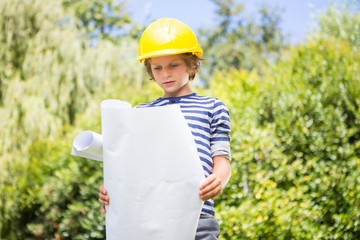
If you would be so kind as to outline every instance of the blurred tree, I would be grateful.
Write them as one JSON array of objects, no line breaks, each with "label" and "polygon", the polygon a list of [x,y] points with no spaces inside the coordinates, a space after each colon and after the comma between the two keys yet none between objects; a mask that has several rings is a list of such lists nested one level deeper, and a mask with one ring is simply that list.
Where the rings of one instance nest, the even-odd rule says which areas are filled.
[{"label": "blurred tree", "polygon": [[281,17],[278,10],[263,6],[259,9],[260,18],[258,22],[256,19],[248,19],[243,15],[244,9],[244,5],[233,0],[211,0],[216,6],[216,13],[218,20],[218,25],[209,29],[200,29],[199,37],[205,52],[206,63],[204,66],[205,71],[202,72],[202,78],[208,82],[211,75],[218,70],[223,70],[231,68],[239,69],[243,68],[249,70],[256,69],[261,73],[267,65],[274,62],[279,58],[281,50],[285,47],[284,38],[280,30]]},{"label": "blurred tree", "polygon": [[220,198],[215,200],[223,228],[222,235],[225,239],[358,239],[360,235],[360,221],[358,217],[360,213],[360,185],[358,184],[360,175],[360,107],[360,67],[360,55],[351,49],[348,43],[341,40],[330,39],[311,42],[295,48],[273,67],[271,72],[265,74],[261,77],[255,72],[250,72],[233,70],[217,73],[210,85],[214,96],[221,98],[228,105],[232,119],[232,133],[231,137],[232,155],[232,177],[229,185]]},{"label": "blurred tree", "polygon": [[230,184],[218,201],[218,210],[223,228],[222,235],[225,239],[360,239],[360,222],[359,218],[360,200],[360,130],[360,56],[354,31],[359,23],[359,14],[352,9],[335,10],[331,5],[319,18],[319,27],[306,43],[293,47],[261,77],[255,71],[235,70],[217,72],[211,84],[212,94],[224,100],[230,108],[233,123],[232,144],[233,157],[232,162],[233,172]]},{"label": "blurred tree", "polygon": [[[277,35],[277,18],[264,10],[263,24],[241,20],[242,7],[230,1],[216,1],[222,21],[218,30],[208,32],[209,39],[203,39],[209,55],[204,57],[215,66],[208,74],[215,73],[209,87],[213,95],[222,99],[230,108],[232,119],[232,178],[228,187],[216,201],[224,239],[360,239],[360,186],[359,182],[360,170],[360,99],[360,62],[358,34],[359,14],[353,9],[343,12],[335,9],[325,12],[319,19],[319,26],[308,42],[285,51],[280,61],[276,61],[281,35]],[[99,130],[99,102],[104,98],[123,98],[134,104],[154,98],[156,85],[143,83],[144,73],[135,61],[136,45],[132,38],[122,37],[117,45],[100,37],[96,45],[88,46],[88,30],[80,29],[72,19],[77,18],[67,12],[60,1],[30,0],[0,0],[0,7],[0,125],[0,239],[104,239],[104,225],[96,201],[96,190],[101,180],[101,169],[97,162],[88,162],[69,156],[71,140],[79,128]],[[215,67],[216,60],[220,65],[218,72]],[[135,94],[140,87],[142,94]]]},{"label": "blurred tree", "polygon": [[142,72],[134,68],[130,68],[129,65],[136,65],[135,61],[131,62],[125,60],[130,57],[135,58],[136,50],[136,44],[132,38],[124,37],[117,45],[105,40],[101,41],[95,46],[89,46],[83,30],[78,28],[74,22],[69,20],[70,13],[65,11],[61,2],[38,0],[25,1],[17,0],[13,1],[3,0],[0,4],[0,58],[3,62],[0,66],[0,113],[2,117],[0,121],[0,151],[4,157],[1,160],[15,157],[8,152],[17,149],[24,149],[35,140],[44,137],[50,137],[64,125],[71,125],[75,123],[77,114],[83,111],[96,100],[93,98],[110,89],[108,84],[129,84],[141,81]]},{"label": "blurred tree", "polygon": [[131,23],[131,19],[129,15],[126,11],[126,1],[102,0],[92,0],[88,1],[80,0],[62,0],[64,6],[66,10],[73,12],[73,16],[75,16],[76,21],[75,21],[77,28],[87,31],[88,37],[92,40],[98,40],[99,38],[103,39],[118,40],[119,36],[121,36],[127,32],[123,30]]},{"label": "blurred tree", "polygon": [[325,13],[318,16],[318,22],[317,26],[314,31],[310,33],[310,38],[320,39],[324,39],[333,38],[344,40],[349,42],[351,47],[356,51],[360,51],[360,1],[348,0],[350,1],[344,1],[348,4],[343,4],[337,3],[337,5],[333,4],[329,5]]},{"label": "blurred tree", "polygon": [[[139,71],[139,65],[134,61],[127,61],[136,57],[136,42],[130,37],[125,36],[116,44],[100,37],[96,45],[89,46],[88,41],[87,30],[78,27],[70,9],[65,9],[60,1],[32,0],[0,0],[0,7],[0,95],[0,239],[56,238],[55,232],[65,233],[61,237],[80,235],[73,239],[86,239],[90,230],[99,227],[93,231],[103,236],[103,220],[96,207],[96,189],[99,184],[89,180],[88,176],[102,176],[98,166],[89,170],[89,164],[78,168],[73,158],[69,158],[71,141],[74,134],[70,135],[76,126],[82,113],[86,111],[91,112],[82,122],[95,121],[100,101],[105,98],[117,98],[130,99],[144,78],[143,71]],[[94,198],[82,206],[84,199]],[[90,213],[78,221],[80,214]],[[59,154],[57,145],[62,146]]]}]

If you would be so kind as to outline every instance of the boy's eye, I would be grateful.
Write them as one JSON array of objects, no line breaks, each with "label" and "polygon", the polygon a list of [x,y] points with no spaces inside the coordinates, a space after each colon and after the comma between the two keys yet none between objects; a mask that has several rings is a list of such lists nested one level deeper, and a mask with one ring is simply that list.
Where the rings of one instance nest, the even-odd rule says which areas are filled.
[{"label": "boy's eye", "polygon": [[180,65],[177,63],[175,63],[170,65],[171,68],[174,68]]},{"label": "boy's eye", "polygon": [[153,70],[160,70],[162,68],[160,67],[153,67]]}]

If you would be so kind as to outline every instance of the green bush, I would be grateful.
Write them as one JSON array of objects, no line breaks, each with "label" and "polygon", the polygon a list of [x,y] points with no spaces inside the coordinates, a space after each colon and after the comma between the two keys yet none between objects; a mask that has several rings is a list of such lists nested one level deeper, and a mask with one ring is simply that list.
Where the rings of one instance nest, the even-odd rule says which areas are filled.
[{"label": "green bush", "polygon": [[[87,111],[78,116],[77,126],[65,126],[55,137],[37,141],[30,145],[26,153],[26,159],[16,160],[10,164],[4,164],[5,168],[0,176],[0,184],[1,200],[0,205],[1,221],[0,234],[1,238],[12,239],[105,239],[105,219],[100,210],[100,205],[97,201],[98,187],[103,184],[103,178],[102,163],[70,155],[72,141],[76,134],[81,131],[87,129],[101,133],[100,112],[100,101],[98,105],[91,105]],[[109,95],[128,101],[134,105],[158,97],[159,90],[154,83],[148,82],[143,85],[145,89],[141,95],[131,95],[130,91],[134,89],[128,89],[119,93],[109,91]],[[122,85],[123,81],[119,81],[113,85]]]},{"label": "green bush", "polygon": [[232,71],[226,74],[220,73],[212,84],[213,93],[224,100],[230,108],[233,125],[232,142],[233,158],[232,162],[233,174],[230,184],[219,200],[217,209],[223,227],[222,238],[229,239],[355,239],[360,236],[359,216],[360,212],[360,189],[355,183],[359,181],[360,173],[360,139],[359,116],[360,93],[359,68],[360,56],[358,52],[351,51],[345,41],[329,41],[319,40],[293,49],[292,53],[271,70],[271,74],[263,76],[261,81],[256,73],[251,73]]},{"label": "green bush", "polygon": [[32,239],[36,238],[43,239],[104,239],[104,217],[100,212],[99,204],[97,202],[97,192],[102,180],[102,162],[93,161],[69,156],[70,150],[69,141],[59,140],[55,141],[40,141],[32,145],[28,152],[29,158],[26,163],[15,162],[9,169],[7,178],[2,193],[6,196],[12,196],[4,199],[4,215],[2,219],[3,225],[1,235],[9,239]]},{"label": "green bush", "polygon": [[[283,59],[261,73],[230,69],[216,74],[210,85],[211,94],[223,100],[229,108],[232,120],[231,144],[232,148],[232,177],[228,186],[216,201],[217,214],[222,228],[221,239],[360,239],[360,231],[360,60],[358,35],[357,31],[360,22],[358,15],[340,14],[332,10],[322,18],[315,38],[284,53]],[[134,105],[159,97],[159,89],[151,82],[143,82],[144,72],[139,71],[139,65],[126,59],[134,59],[128,48],[137,48],[132,40],[121,41],[119,47],[106,42],[100,42],[97,47],[82,47],[80,40],[72,42],[78,51],[63,51],[66,41],[54,41],[59,31],[65,31],[73,40],[77,32],[59,29],[45,9],[41,8],[42,21],[36,21],[39,31],[24,31],[28,19],[16,18],[20,23],[11,36],[19,36],[19,41],[6,41],[0,47],[0,55],[11,59],[0,69],[1,85],[1,143],[0,150],[2,154],[0,180],[0,239],[104,239],[104,217],[97,202],[98,186],[102,184],[102,163],[70,156],[70,146],[76,132],[86,129],[100,131],[99,100],[106,98],[117,98],[129,101]],[[19,8],[24,13],[23,17],[36,16],[36,8],[29,9],[22,1],[7,1],[0,5],[2,15],[3,31]],[[48,33],[47,24],[53,27],[48,41],[42,42],[42,37]],[[37,44],[37,40],[42,43],[26,52],[18,51]],[[117,51],[123,60],[119,67]],[[42,67],[39,75],[39,62],[49,67]],[[65,120],[71,115],[76,121]],[[81,62],[82,69],[73,61]],[[73,89],[74,79],[79,80]],[[55,16],[63,16],[61,11]],[[41,5],[48,6],[43,0]],[[201,93],[209,93],[203,89]]]}]

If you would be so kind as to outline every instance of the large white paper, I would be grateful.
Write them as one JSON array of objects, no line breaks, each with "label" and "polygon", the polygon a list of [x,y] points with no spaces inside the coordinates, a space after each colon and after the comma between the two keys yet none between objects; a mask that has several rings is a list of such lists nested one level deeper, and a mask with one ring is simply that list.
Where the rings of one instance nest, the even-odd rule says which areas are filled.
[{"label": "large white paper", "polygon": [[203,203],[198,195],[200,183],[205,179],[193,137],[178,106],[168,106],[160,107],[127,109],[112,100],[105,100],[101,106],[103,146],[104,176],[104,183],[110,198],[110,204],[107,208],[106,221],[106,231],[107,239],[142,240],[194,240],[201,208]]},{"label": "large white paper", "polygon": [[71,154],[104,162],[104,183],[109,195],[111,204],[107,207],[106,222],[106,235],[108,240],[194,240],[200,212],[203,204],[198,195],[200,183],[205,179],[194,140],[179,107],[174,105],[161,107],[132,109],[130,104],[119,100],[106,100],[101,103],[102,127],[102,135],[88,130],[80,132],[73,141]]}]

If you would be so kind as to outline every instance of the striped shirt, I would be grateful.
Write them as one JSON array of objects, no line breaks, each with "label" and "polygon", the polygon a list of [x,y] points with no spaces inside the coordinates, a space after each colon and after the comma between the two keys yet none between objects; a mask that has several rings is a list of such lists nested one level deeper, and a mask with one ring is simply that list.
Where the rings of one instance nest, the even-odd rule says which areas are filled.
[{"label": "striped shirt", "polygon": [[[151,102],[138,105],[138,108],[163,106],[171,104],[179,104],[181,110],[194,138],[199,156],[204,170],[205,177],[209,176],[213,171],[213,156],[223,155],[230,160],[230,141],[229,137],[230,129],[230,118],[228,109],[218,98],[201,96],[194,93],[180,97],[166,98],[159,98]],[[211,198],[210,200],[205,201],[202,211],[202,214],[207,214],[214,215],[214,202]]]}]

